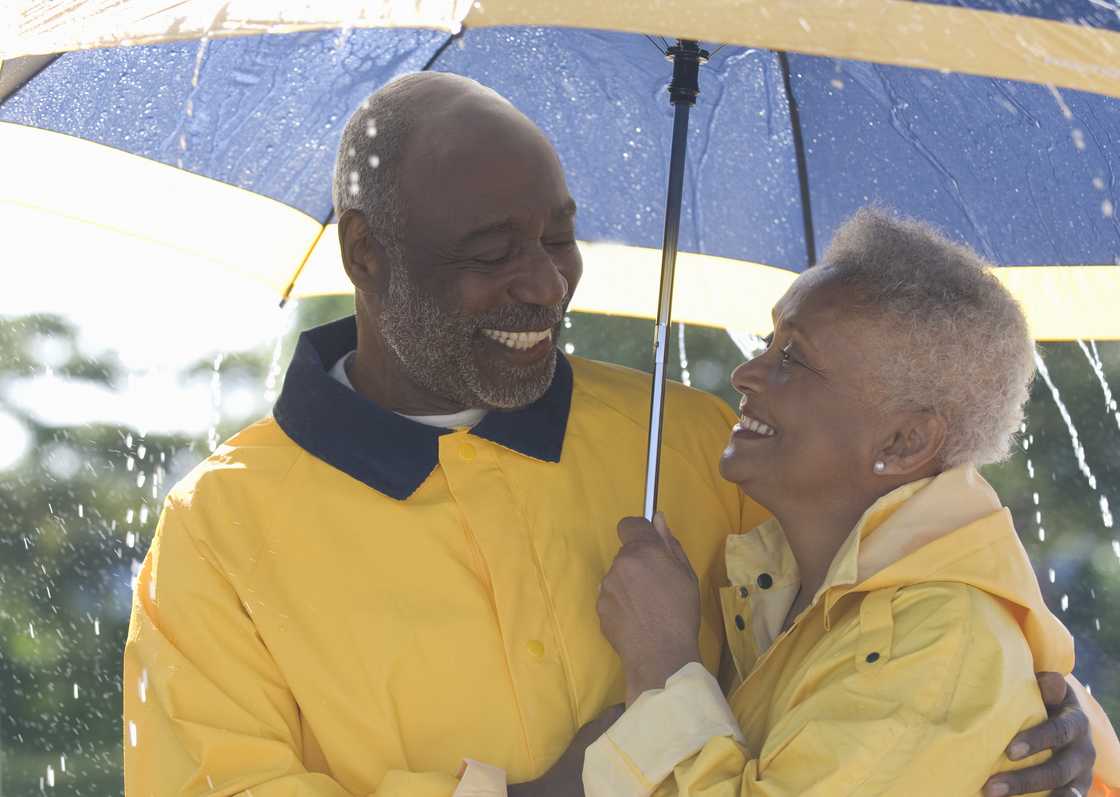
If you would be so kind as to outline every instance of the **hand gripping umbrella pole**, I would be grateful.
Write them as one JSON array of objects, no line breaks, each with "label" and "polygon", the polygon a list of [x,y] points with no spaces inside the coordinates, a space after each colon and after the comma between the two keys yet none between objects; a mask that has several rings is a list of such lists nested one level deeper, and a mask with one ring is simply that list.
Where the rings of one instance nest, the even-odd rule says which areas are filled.
[{"label": "hand gripping umbrella pole", "polygon": [[673,63],[673,76],[669,87],[670,101],[675,110],[665,219],[659,299],[654,342],[654,361],[645,486],[644,516],[651,521],[657,506],[660,461],[674,277],[677,252],[690,109],[699,93],[698,76],[700,64],[708,59],[708,53],[699,48],[697,41],[680,40],[666,51],[666,55]]}]

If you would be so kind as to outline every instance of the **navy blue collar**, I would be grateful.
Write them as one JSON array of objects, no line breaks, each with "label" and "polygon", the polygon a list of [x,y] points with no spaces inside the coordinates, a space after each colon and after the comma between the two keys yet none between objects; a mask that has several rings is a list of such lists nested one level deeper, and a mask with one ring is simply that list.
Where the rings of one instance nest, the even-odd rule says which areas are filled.
[{"label": "navy blue collar", "polygon": [[[399,500],[407,499],[430,475],[438,463],[438,437],[451,431],[419,424],[382,408],[336,381],[329,372],[337,360],[357,347],[356,317],[352,316],[301,333],[273,414],[283,431],[309,453],[384,494]],[[537,402],[516,411],[490,411],[470,433],[537,460],[559,463],[570,406],[573,380],[571,366],[560,353],[552,385]]]}]

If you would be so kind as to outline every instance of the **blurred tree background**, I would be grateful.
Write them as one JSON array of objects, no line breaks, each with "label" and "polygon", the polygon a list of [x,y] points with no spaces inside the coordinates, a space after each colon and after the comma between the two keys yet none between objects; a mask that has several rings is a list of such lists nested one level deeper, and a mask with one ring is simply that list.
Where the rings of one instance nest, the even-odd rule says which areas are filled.
[{"label": "blurred tree background", "polygon": [[[46,794],[104,796],[121,794],[120,658],[127,630],[132,578],[148,547],[165,491],[209,453],[215,443],[268,410],[299,331],[353,311],[348,296],[300,301],[287,328],[256,350],[236,352],[201,351],[198,361],[177,375],[182,387],[209,387],[211,422],[207,431],[155,432],[138,427],[83,422],[80,405],[69,416],[74,422],[44,422],[23,386],[36,380],[61,380],[126,394],[134,377],[108,352],[93,357],[80,351],[80,330],[60,317],[38,316],[0,318],[0,443],[15,452],[0,457],[0,797]],[[1049,604],[1077,636],[1079,674],[1113,717],[1120,717],[1120,548],[1111,509],[1120,506],[1120,418],[1109,385],[1120,387],[1120,343],[1040,345],[1049,378],[1036,381],[1022,442],[1012,459],[985,472],[1013,512]],[[648,321],[573,314],[560,345],[575,353],[647,370],[652,329]],[[743,354],[725,331],[691,327],[674,341],[673,377],[736,402],[726,378]]]}]

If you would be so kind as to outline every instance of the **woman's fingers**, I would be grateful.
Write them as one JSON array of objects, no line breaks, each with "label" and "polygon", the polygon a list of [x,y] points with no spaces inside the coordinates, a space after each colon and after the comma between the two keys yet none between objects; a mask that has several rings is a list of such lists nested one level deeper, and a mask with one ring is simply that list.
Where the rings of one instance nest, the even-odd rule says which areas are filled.
[{"label": "woman's fingers", "polygon": [[624,546],[630,543],[659,536],[659,534],[651,522],[642,517],[625,517],[618,523],[617,530],[620,541]]}]

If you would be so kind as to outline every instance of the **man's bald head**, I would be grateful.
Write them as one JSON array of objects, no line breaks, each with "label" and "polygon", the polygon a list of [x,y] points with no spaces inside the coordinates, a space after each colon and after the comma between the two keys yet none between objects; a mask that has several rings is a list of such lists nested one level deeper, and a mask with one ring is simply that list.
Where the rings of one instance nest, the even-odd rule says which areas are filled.
[{"label": "man's bald head", "polygon": [[548,389],[558,360],[554,336],[583,269],[574,233],[575,204],[568,191],[559,158],[544,133],[500,95],[468,79],[438,72],[401,77],[368,99],[347,124],[336,169],[335,190],[343,263],[356,289],[360,362],[365,348],[385,383],[393,382],[396,392],[411,391],[411,402],[384,386],[381,398],[392,408],[426,409],[433,414],[466,407],[510,409],[529,405]]},{"label": "man's bald head", "polygon": [[405,213],[401,184],[402,173],[434,158],[440,161],[458,151],[468,151],[479,143],[479,133],[498,134],[544,137],[537,127],[501,95],[471,79],[457,75],[435,72],[407,74],[389,83],[370,96],[351,117],[342,134],[332,187],[336,216],[351,208],[361,211],[369,221],[370,231],[390,248],[399,234]]}]

